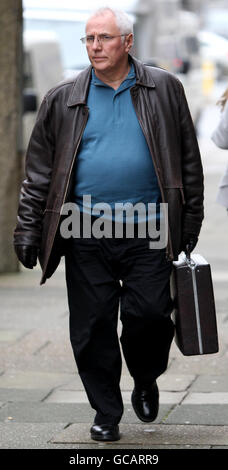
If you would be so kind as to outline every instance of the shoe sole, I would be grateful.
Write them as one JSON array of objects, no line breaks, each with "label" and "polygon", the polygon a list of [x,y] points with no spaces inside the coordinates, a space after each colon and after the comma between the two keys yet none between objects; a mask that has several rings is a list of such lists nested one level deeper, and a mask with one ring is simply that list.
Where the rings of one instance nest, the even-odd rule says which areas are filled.
[{"label": "shoe sole", "polygon": [[133,394],[132,392],[131,399],[132,405],[135,413],[139,419],[143,422],[147,422],[147,423],[155,421],[158,415],[158,411],[156,415],[153,419],[147,419],[143,417],[139,414],[137,409],[134,404],[133,399]]}]

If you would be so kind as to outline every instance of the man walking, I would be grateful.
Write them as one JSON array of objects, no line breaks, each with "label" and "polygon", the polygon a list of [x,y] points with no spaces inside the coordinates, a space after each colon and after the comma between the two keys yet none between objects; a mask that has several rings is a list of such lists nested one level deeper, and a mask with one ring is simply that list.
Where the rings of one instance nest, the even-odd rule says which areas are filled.
[{"label": "man walking", "polygon": [[[125,360],[129,371],[134,380],[132,404],[136,414],[141,421],[150,422],[156,418],[159,407],[159,393],[156,380],[167,368],[169,352],[174,333],[174,326],[171,319],[172,301],[170,294],[170,276],[173,262],[182,250],[193,250],[197,242],[203,218],[203,178],[201,161],[196,137],[182,85],[176,77],[164,70],[144,65],[129,54],[133,41],[132,23],[124,12],[104,8],[95,12],[86,24],[86,35],[83,39],[91,64],[74,79],[61,83],[47,93],[41,105],[27,151],[26,164],[26,178],[22,185],[14,243],[19,260],[28,268],[35,266],[38,256],[43,271],[41,285],[52,275],[64,254],[66,262],[66,278],[70,316],[70,338],[79,374],[84,385],[90,404],[97,411],[90,431],[93,440],[120,440],[119,425],[123,412],[123,403],[120,389],[121,365],[121,354],[117,329],[119,300],[122,330],[120,339]],[[134,237],[127,237],[127,221],[123,220],[123,236],[89,236],[84,236],[86,215],[97,205],[105,210],[107,206],[111,208],[111,223],[113,228],[117,218],[114,209],[119,203],[135,205],[141,203],[146,209],[142,219],[149,225],[150,218],[162,223],[163,215],[150,216],[149,205],[168,204],[168,237],[165,246],[150,244],[151,233],[147,229],[145,237],[139,236],[139,217],[133,220]],[[76,203],[80,213],[80,236],[68,238],[63,236],[63,203]],[[91,195],[91,207],[84,205],[84,195]],[[93,212],[92,222],[97,223],[98,216]]]}]

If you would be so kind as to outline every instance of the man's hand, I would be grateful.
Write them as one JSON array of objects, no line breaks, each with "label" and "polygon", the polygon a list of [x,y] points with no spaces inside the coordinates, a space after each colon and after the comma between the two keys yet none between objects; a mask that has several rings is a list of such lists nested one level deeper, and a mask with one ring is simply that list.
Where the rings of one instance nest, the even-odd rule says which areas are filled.
[{"label": "man's hand", "polygon": [[33,267],[37,265],[38,248],[34,246],[26,245],[15,245],[15,251],[19,260],[26,268],[33,269]]},{"label": "man's hand", "polygon": [[198,236],[194,235],[196,234],[187,233],[183,233],[181,247],[181,251],[183,251],[186,253],[191,253],[194,249],[198,241]]}]

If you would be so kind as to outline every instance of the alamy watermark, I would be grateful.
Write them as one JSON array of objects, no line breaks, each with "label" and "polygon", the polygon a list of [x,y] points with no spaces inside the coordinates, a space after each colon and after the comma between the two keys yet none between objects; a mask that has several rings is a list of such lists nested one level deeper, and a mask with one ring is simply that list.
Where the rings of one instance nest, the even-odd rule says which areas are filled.
[{"label": "alamy watermark", "polygon": [[[125,232],[125,238],[134,238],[134,232],[135,214],[137,214],[137,224],[138,238],[146,238],[149,234],[149,248],[154,249],[161,249],[166,247],[168,238],[168,203],[162,203],[158,204],[154,203],[145,204],[141,202],[133,204],[129,202],[125,203],[115,203],[115,208],[113,209],[110,204],[104,202],[91,205],[91,195],[83,195],[83,210],[81,213],[78,204],[71,202],[63,204],[61,211],[61,215],[66,215],[60,226],[60,232],[62,237],[66,239],[72,238],[90,238],[94,237],[98,239],[103,237],[108,238],[123,238]],[[82,228],[80,225],[82,220]]]}]

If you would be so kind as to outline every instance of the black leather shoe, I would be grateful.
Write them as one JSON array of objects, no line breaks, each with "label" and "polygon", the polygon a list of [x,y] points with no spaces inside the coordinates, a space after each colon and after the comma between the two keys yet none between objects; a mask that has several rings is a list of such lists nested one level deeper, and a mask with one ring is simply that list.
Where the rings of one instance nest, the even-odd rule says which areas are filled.
[{"label": "black leather shoe", "polygon": [[93,424],[93,425],[90,430],[92,439],[102,441],[115,441],[120,439],[119,428],[118,424]]},{"label": "black leather shoe", "polygon": [[142,421],[147,422],[151,422],[155,420],[158,414],[159,406],[159,393],[158,386],[155,380],[151,386],[145,387],[136,384],[131,396],[132,405],[135,412],[138,418]]}]

